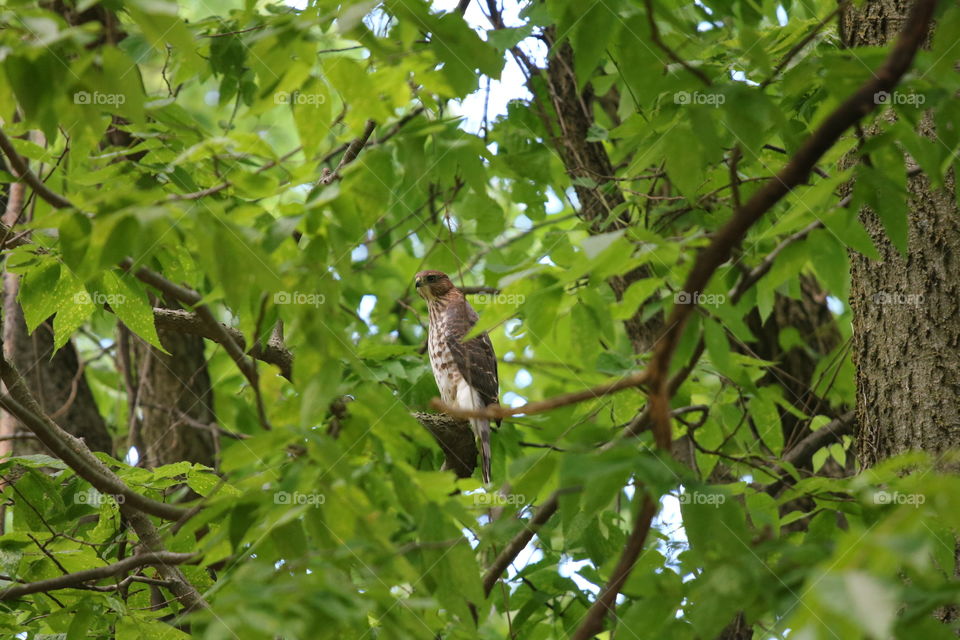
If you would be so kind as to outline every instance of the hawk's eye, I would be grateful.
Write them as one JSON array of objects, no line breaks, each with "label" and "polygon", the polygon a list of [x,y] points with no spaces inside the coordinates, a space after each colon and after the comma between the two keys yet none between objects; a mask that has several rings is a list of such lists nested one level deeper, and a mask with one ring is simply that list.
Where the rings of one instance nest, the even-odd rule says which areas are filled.
[{"label": "hawk's eye", "polygon": [[436,276],[434,275],[428,275],[427,277],[427,281],[429,282],[433,282],[436,281]]}]

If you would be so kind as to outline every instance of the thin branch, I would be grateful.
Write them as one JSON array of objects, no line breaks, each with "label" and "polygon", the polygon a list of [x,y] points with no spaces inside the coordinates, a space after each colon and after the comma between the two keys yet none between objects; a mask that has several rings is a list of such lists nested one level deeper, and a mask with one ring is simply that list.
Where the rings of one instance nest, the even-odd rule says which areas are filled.
[{"label": "thin branch", "polygon": [[799,53],[815,38],[825,26],[845,8],[848,0],[840,0],[834,10],[819,22],[806,36],[793,46],[774,68],[769,77],[762,81],[759,86],[761,90],[767,87],[777,78],[779,74],[790,62]]},{"label": "thin branch", "polygon": [[560,497],[564,494],[579,491],[579,487],[555,490],[539,508],[534,516],[526,521],[525,527],[505,546],[488,569],[483,578],[484,593],[488,596],[502,574],[523,550],[538,531],[550,518],[558,510]]},{"label": "thin branch", "polygon": [[134,491],[90,451],[83,442],[65,431],[43,413],[16,370],[4,359],[0,359],[0,376],[7,387],[8,393],[0,395],[0,407],[17,417],[55,455],[76,471],[78,475],[89,482],[101,493],[118,496],[118,500],[144,512],[169,520],[178,520],[185,511],[182,507],[153,500]]},{"label": "thin branch", "polygon": [[74,208],[73,203],[48,188],[29,168],[26,162],[18,153],[9,138],[0,129],[0,149],[8,159],[9,164],[15,175],[30,186],[38,196],[56,208]]},{"label": "thin branch", "polygon": [[[233,184],[230,180],[225,180],[219,184],[199,191],[181,194],[175,193],[169,194],[166,199],[171,202],[175,201],[192,200],[200,199],[207,196],[215,194],[228,188]],[[253,174],[260,174],[278,165],[287,160],[302,150],[302,146],[297,146],[296,148],[274,160],[269,161],[255,170]]]},{"label": "thin branch", "polygon": [[803,465],[809,462],[815,452],[825,445],[839,441],[842,436],[850,434],[853,428],[856,412],[851,410],[838,417],[822,427],[809,434],[783,455],[783,462],[789,463],[795,466]]},{"label": "thin branch", "polygon": [[366,122],[365,130],[355,139],[350,143],[343,155],[337,167],[334,171],[325,170],[318,182],[323,185],[328,185],[341,178],[341,170],[354,161],[368,141],[376,127],[376,122],[371,119]]},{"label": "thin branch", "polygon": [[13,600],[27,595],[69,588],[80,588],[84,583],[113,577],[143,566],[181,564],[195,559],[197,555],[193,553],[179,553],[167,551],[161,552],[148,552],[132,556],[106,566],[93,568],[30,583],[13,585],[0,591],[0,601]]},{"label": "thin branch", "polygon": [[702,81],[705,85],[710,86],[713,84],[709,77],[702,71],[694,67],[687,62],[662,41],[658,27],[656,23],[653,4],[652,0],[645,0],[646,11],[651,34],[651,40],[661,49],[665,52],[670,59],[679,64],[692,74]]},{"label": "thin branch", "polygon": [[610,579],[585,615],[575,633],[571,636],[571,640],[589,640],[602,631],[603,621],[608,613],[612,613],[616,604],[616,598],[630,574],[641,552],[657,509],[657,502],[645,493],[642,505],[638,511],[630,537]]},{"label": "thin branch", "polygon": [[614,382],[602,384],[591,388],[556,396],[540,401],[525,404],[519,407],[507,407],[492,405],[483,409],[473,410],[466,410],[447,406],[436,397],[430,402],[433,407],[449,415],[459,418],[484,418],[493,419],[509,417],[519,414],[529,415],[548,411],[557,408],[595,399],[616,393],[620,391],[641,386],[647,382],[647,372],[640,372],[625,377]]}]

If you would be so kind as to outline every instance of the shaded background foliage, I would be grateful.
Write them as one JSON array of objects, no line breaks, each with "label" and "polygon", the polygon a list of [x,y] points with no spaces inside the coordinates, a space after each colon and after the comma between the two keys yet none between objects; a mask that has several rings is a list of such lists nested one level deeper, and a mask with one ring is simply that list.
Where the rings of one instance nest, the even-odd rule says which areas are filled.
[{"label": "shaded background foliage", "polygon": [[[807,180],[756,224],[703,292],[682,289],[698,253],[833,110],[873,75],[904,20],[905,4],[876,0],[855,7],[824,2],[479,2],[439,7],[421,1],[280,3],[133,1],[2,5],[0,111],[5,135],[4,350],[45,413],[95,451],[130,488],[160,502],[203,507],[182,519],[144,516],[122,496],[97,492],[80,469],[49,456],[19,415],[4,414],[2,589],[110,565],[145,550],[196,554],[15,597],[0,596],[2,633],[73,638],[558,637],[577,634],[599,588],[608,582],[647,494],[664,505],[601,637],[953,637],[959,488],[948,457],[889,456],[917,449],[939,455],[956,446],[956,245],[957,56],[960,10],[944,3],[913,69],[872,114],[830,148]],[[423,268],[441,269],[466,286],[499,355],[503,403],[519,405],[619,379],[645,367],[675,304],[698,303],[671,361],[673,455],[655,450],[646,395],[635,389],[504,421],[493,442],[494,489],[443,470],[444,454],[420,418],[437,392],[424,355],[425,313],[411,280]],[[499,584],[498,555],[510,552],[535,513],[545,523]],[[15,156],[50,190],[25,185]],[[502,112],[463,120],[489,101],[504,103]],[[506,101],[509,76],[524,81]]]}]

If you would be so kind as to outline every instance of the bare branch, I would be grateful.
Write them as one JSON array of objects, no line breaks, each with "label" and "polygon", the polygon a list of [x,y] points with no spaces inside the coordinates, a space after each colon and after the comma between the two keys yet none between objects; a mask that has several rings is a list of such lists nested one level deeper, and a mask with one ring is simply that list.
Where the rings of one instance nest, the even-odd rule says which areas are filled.
[{"label": "bare branch", "polygon": [[588,640],[600,632],[606,615],[613,612],[616,602],[616,598],[630,574],[641,552],[657,509],[657,502],[648,495],[644,495],[642,505],[637,514],[631,535],[610,579],[585,615],[575,633],[571,636],[571,640]]},{"label": "bare branch", "polygon": [[614,382],[602,384],[588,389],[556,396],[540,401],[525,404],[519,407],[506,407],[493,405],[477,410],[465,410],[448,406],[435,397],[430,403],[433,407],[449,415],[459,418],[468,418],[485,417],[491,419],[508,417],[519,414],[527,415],[545,412],[556,408],[594,399],[613,394],[626,389],[639,387],[645,384],[647,380],[647,371],[630,375]]},{"label": "bare branch", "polygon": [[[154,308],[154,316],[157,327],[206,338],[218,342],[221,336],[220,331],[211,331],[209,325],[196,314],[189,311],[178,309]],[[265,344],[255,343],[247,352],[252,357],[256,359],[278,367],[282,376],[288,380],[292,379],[293,354],[288,350],[281,340],[274,340],[272,336]],[[241,332],[229,326],[222,325],[224,329],[242,349],[246,350],[246,340]]]},{"label": "bare branch", "polygon": [[167,551],[138,554],[108,565],[80,571],[56,577],[29,583],[12,585],[0,591],[0,601],[13,600],[27,595],[69,588],[81,588],[85,583],[113,577],[144,566],[181,564],[197,558],[195,553],[179,553]]},{"label": "bare branch", "polygon": [[534,516],[527,521],[524,528],[508,543],[496,558],[484,575],[483,584],[485,595],[489,595],[496,582],[507,568],[523,550],[541,527],[549,520],[559,507],[559,499],[563,494],[579,491],[578,487],[555,490],[539,508]]},{"label": "bare branch", "polygon": [[349,144],[336,169],[332,172],[325,170],[324,174],[318,182],[324,185],[330,184],[335,181],[341,178],[340,172],[346,166],[354,161],[368,141],[376,127],[376,122],[372,119],[367,121],[364,131],[355,139]]},{"label": "bare branch", "polygon": [[29,168],[25,160],[19,156],[10,139],[0,129],[0,148],[7,157],[10,166],[17,177],[28,184],[38,196],[56,208],[72,208],[75,206],[69,200],[49,189]]},{"label": "bare branch", "polygon": [[662,41],[658,26],[656,23],[653,4],[652,0],[645,0],[646,10],[651,33],[651,40],[661,49],[665,52],[670,59],[684,67],[688,71],[708,86],[712,86],[712,82],[708,76],[702,71],[692,66],[682,58]]},{"label": "bare branch", "polygon": [[856,412],[852,410],[845,413],[817,430],[810,433],[787,452],[783,455],[783,461],[797,466],[808,463],[815,452],[825,445],[839,441],[842,436],[852,433]]},{"label": "bare branch", "polygon": [[178,520],[186,510],[180,507],[152,500],[132,490],[111,470],[90,452],[83,442],[65,431],[44,414],[16,370],[4,359],[0,357],[0,375],[9,393],[0,395],[0,407],[17,417],[53,454],[61,459],[98,490],[102,493],[123,497],[123,502],[152,515],[169,520]]}]

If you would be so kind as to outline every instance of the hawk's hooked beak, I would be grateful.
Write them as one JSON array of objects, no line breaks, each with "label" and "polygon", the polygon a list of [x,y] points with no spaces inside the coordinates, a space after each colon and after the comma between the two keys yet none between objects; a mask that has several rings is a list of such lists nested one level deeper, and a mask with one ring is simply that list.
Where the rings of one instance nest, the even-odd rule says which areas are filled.
[{"label": "hawk's hooked beak", "polygon": [[422,284],[422,280],[420,278],[416,278],[415,281],[415,286],[416,288],[420,288]]}]

